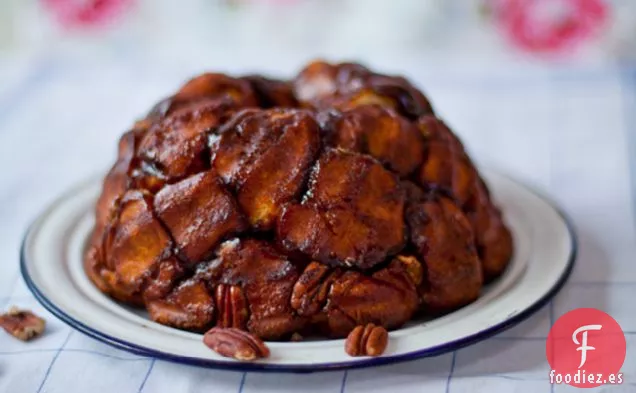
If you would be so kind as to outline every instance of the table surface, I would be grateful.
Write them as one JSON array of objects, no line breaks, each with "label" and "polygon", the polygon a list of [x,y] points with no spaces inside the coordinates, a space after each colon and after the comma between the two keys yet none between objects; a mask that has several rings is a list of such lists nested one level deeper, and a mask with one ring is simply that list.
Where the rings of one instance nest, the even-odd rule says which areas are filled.
[{"label": "table surface", "polygon": [[[0,264],[0,310],[15,305],[33,310],[47,319],[46,335],[28,344],[0,333],[0,392],[9,392],[269,392],[456,392],[561,392],[576,389],[563,385],[550,386],[544,349],[547,332],[556,318],[575,307],[595,307],[610,313],[624,329],[628,346],[623,385],[599,388],[620,392],[636,392],[636,316],[632,302],[636,295],[636,69],[605,65],[513,68],[500,67],[452,69],[404,62],[399,67],[428,92],[439,114],[460,134],[476,161],[505,171],[549,194],[574,221],[580,242],[580,253],[572,277],[555,299],[523,323],[490,339],[446,355],[373,369],[301,375],[224,372],[180,365],[142,357],[119,351],[78,333],[45,311],[30,294],[18,272],[18,247],[28,225],[49,202],[77,182],[100,173],[114,160],[117,136],[154,101],[173,89],[197,69],[190,66],[145,67],[120,61],[78,63],[45,56],[30,60],[0,63]],[[210,62],[209,69],[245,70],[228,64]],[[301,63],[291,58],[283,69],[290,72]],[[274,69],[275,64],[264,59],[262,67]],[[392,65],[389,58],[379,67]]]}]

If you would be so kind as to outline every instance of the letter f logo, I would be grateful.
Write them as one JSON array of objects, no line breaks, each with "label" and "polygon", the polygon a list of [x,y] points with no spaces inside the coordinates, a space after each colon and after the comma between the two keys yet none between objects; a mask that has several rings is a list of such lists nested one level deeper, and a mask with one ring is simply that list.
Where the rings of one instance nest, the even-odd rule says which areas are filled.
[{"label": "letter f logo", "polygon": [[[576,350],[581,352],[581,362],[578,368],[580,369],[586,362],[586,354],[588,350],[595,350],[596,348],[587,345],[588,333],[589,330],[601,330],[602,325],[586,325],[580,327],[573,332],[572,339],[575,344],[580,345]],[[582,338],[581,342],[578,342],[577,335],[582,332]]]}]

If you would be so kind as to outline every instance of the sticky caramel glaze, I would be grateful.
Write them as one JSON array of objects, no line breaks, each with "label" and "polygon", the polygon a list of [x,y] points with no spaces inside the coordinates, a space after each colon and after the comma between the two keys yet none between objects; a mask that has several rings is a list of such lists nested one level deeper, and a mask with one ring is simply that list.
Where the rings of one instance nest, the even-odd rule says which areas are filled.
[{"label": "sticky caramel glaze", "polygon": [[483,282],[494,279],[504,270],[513,251],[512,238],[485,185],[459,140],[442,121],[436,118],[427,99],[404,78],[377,74],[358,64],[312,63],[290,82],[255,76],[236,78],[211,72],[192,79],[177,92],[159,103],[120,140],[117,160],[105,178],[97,205],[94,231],[84,261],[87,274],[100,290],[123,302],[146,307],[154,321],[190,331],[203,331],[213,326],[237,327],[267,339],[286,340],[298,333],[343,337],[355,326],[371,323],[394,330],[419,312],[431,315],[448,312],[475,300]]},{"label": "sticky caramel glaze", "polygon": [[100,288],[119,300],[136,304],[143,304],[142,292],[148,280],[158,268],[160,263],[171,258],[173,243],[172,239],[154,215],[151,196],[140,190],[130,190],[125,192],[118,204],[118,211],[114,218],[105,228],[101,238],[96,237],[86,260],[90,277],[97,282]]},{"label": "sticky caramel glaze", "polygon": [[392,109],[373,104],[353,108],[342,111],[331,111],[322,115],[326,143],[331,146],[366,154],[370,155],[378,160],[387,168],[403,178],[409,177],[413,172],[421,166],[424,156],[424,137],[416,125],[401,116]]},{"label": "sticky caramel glaze", "polygon": [[151,127],[141,140],[137,154],[142,161],[159,172],[159,175],[167,180],[179,180],[190,174],[209,169],[209,153],[207,145],[207,138],[210,133],[222,124],[233,114],[236,109],[222,100],[206,100],[204,101],[190,104],[173,112]]},{"label": "sticky caramel glaze", "polygon": [[174,238],[180,259],[193,265],[209,257],[219,241],[247,230],[247,222],[231,194],[226,190],[214,171],[206,171],[187,178],[177,183],[166,186],[154,196],[154,205],[158,216],[166,226]]},{"label": "sticky caramel glaze", "polygon": [[309,183],[309,188],[300,204],[292,204],[287,207],[277,224],[277,236],[283,247],[289,252],[300,251],[313,259],[333,266],[354,267],[363,269],[370,268],[402,249],[405,242],[405,226],[403,221],[404,193],[395,175],[383,168],[381,164],[371,157],[344,150],[327,149],[313,168]]},{"label": "sticky caramel glaze", "polygon": [[420,261],[423,261],[426,277],[419,289],[423,307],[430,313],[441,313],[455,309],[472,302],[479,296],[482,284],[482,268],[475,246],[474,237],[470,223],[459,207],[449,198],[436,195],[430,195],[420,201],[411,201],[407,210],[407,220],[410,230],[411,241],[415,248]]},{"label": "sticky caramel glaze", "polygon": [[257,75],[251,75],[241,78],[249,82],[257,98],[260,107],[265,109],[279,107],[287,108],[298,107],[299,105],[297,100],[293,93],[292,86],[290,82],[269,78]]},{"label": "sticky caramel glaze", "polygon": [[239,113],[210,139],[211,160],[213,168],[233,191],[251,226],[258,230],[271,230],[281,213],[282,206],[295,200],[298,196],[321,146],[318,126],[311,112],[295,109],[248,110]]},{"label": "sticky caramel glaze", "polygon": [[345,110],[365,105],[375,104],[394,109],[402,115],[410,119],[416,119],[420,116],[433,113],[433,109],[425,96],[403,77],[378,74],[359,64],[351,63],[331,64],[321,61],[315,61],[303,69],[296,78],[293,85],[294,93],[302,105],[319,109],[334,109]]},{"label": "sticky caramel glaze", "polygon": [[84,267],[89,277],[101,291],[126,302],[141,304],[142,302],[139,296],[127,296],[113,289],[105,277],[109,269],[105,266],[106,254],[104,247],[106,235],[110,230],[119,214],[121,198],[130,187],[132,182],[130,175],[135,162],[135,151],[140,132],[132,130],[123,135],[120,139],[117,160],[104,179],[102,187],[102,192],[97,201],[95,213],[95,224],[87,251],[84,260]]}]

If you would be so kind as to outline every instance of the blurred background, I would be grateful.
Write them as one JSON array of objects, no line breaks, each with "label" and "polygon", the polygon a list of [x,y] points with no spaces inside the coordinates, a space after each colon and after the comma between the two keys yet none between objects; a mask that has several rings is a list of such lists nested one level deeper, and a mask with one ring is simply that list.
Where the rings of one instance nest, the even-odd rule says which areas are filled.
[{"label": "blurred background", "polygon": [[370,59],[392,56],[426,56],[429,63],[444,63],[456,57],[478,61],[498,61],[521,57],[526,61],[535,58],[565,61],[618,61],[636,57],[636,4],[629,0],[180,0],[3,0],[0,15],[0,51],[9,56],[29,56],[55,53],[66,56],[110,58],[148,58],[175,63],[200,64],[224,58],[225,63],[232,64],[257,57],[261,66],[297,59],[303,61],[309,56],[324,55]]}]

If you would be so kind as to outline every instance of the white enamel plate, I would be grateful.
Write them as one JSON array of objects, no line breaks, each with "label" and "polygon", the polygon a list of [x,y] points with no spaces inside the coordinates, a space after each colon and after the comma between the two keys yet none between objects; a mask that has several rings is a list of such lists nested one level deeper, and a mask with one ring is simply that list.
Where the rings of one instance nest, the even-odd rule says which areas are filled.
[{"label": "white enamel plate", "polygon": [[515,255],[504,275],[485,288],[477,301],[461,309],[437,319],[413,321],[405,327],[390,333],[389,345],[383,356],[375,358],[351,358],[344,353],[344,340],[268,343],[271,353],[269,358],[254,362],[240,362],[221,357],[203,345],[201,335],[177,330],[152,322],[145,312],[122,306],[97,290],[85,275],[82,266],[83,250],[93,224],[93,208],[101,188],[101,177],[74,189],[58,200],[34,222],[25,236],[21,253],[21,268],[24,279],[38,300],[52,313],[76,329],[100,341],[134,353],[179,362],[217,368],[244,370],[304,372],[373,366],[445,353],[487,338],[525,319],[547,302],[562,286],[572,269],[576,252],[576,240],[571,226],[560,212],[548,201],[515,181],[492,171],[483,171],[485,178],[513,233],[515,244]]}]

